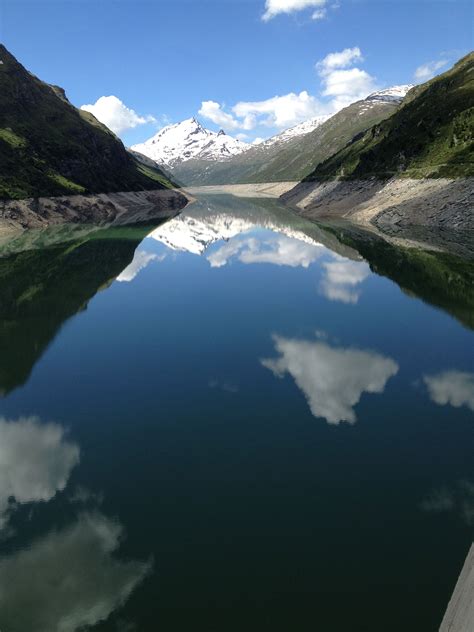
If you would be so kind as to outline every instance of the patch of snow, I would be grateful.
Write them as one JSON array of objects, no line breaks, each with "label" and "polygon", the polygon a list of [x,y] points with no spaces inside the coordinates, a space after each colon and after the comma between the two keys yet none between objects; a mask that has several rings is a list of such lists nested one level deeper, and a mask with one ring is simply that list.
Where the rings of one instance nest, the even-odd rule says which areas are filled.
[{"label": "patch of snow", "polygon": [[390,87],[386,89],[375,92],[371,94],[365,99],[366,101],[389,102],[401,102],[406,95],[410,89],[414,87],[414,84],[408,84],[404,85],[399,85]]}]

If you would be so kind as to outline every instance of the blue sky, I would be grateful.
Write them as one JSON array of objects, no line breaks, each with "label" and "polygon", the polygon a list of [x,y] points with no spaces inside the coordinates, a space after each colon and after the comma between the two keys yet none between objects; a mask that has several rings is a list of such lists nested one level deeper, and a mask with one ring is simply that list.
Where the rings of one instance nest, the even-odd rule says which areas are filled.
[{"label": "blue sky", "polygon": [[[307,117],[332,111],[374,88],[414,82],[418,83],[443,70],[473,47],[473,3],[460,0],[394,0],[387,2],[376,0],[130,0],[62,0],[46,1],[0,0],[0,39],[26,67],[46,81],[63,86],[74,105],[95,104],[100,97],[114,95],[118,100],[102,100],[97,111],[115,128],[127,145],[147,139],[165,122],[196,116],[211,129],[225,128],[227,132],[250,141],[257,137],[266,137]],[[338,57],[327,57],[333,53],[343,53]]]}]

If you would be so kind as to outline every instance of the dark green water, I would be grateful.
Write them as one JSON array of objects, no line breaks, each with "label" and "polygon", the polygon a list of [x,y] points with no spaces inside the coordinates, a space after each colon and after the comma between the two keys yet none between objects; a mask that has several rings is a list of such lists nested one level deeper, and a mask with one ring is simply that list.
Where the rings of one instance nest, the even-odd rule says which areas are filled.
[{"label": "dark green water", "polygon": [[83,229],[30,233],[2,248],[0,263],[0,571],[0,631],[5,632],[135,631],[215,631],[430,632],[437,630],[471,542],[474,523],[474,264],[458,255],[464,246],[449,254],[403,246],[341,226],[321,227],[302,221],[270,201],[253,202],[220,196],[203,200],[146,237],[153,227],[89,231]]}]

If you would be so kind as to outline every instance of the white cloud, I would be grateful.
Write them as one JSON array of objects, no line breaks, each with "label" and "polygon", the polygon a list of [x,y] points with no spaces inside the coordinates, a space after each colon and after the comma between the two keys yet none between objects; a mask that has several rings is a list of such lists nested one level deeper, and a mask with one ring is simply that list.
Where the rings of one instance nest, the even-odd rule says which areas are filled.
[{"label": "white cloud", "polygon": [[208,101],[203,101],[198,112],[201,116],[210,120],[217,125],[224,127],[228,130],[232,130],[243,127],[239,122],[235,120],[233,116],[224,111],[219,103],[210,100]]},{"label": "white cloud", "polygon": [[360,296],[360,290],[356,287],[366,279],[370,274],[370,266],[365,262],[339,259],[333,262],[323,263],[324,275],[319,287],[320,293],[328,299],[339,301],[350,304],[356,304]]},{"label": "white cloud", "polygon": [[324,8],[320,9],[319,9],[313,12],[312,16],[311,16],[313,20],[321,20],[326,18],[327,16],[327,10]]},{"label": "white cloud", "polygon": [[259,124],[270,127],[283,128],[290,127],[325,112],[323,112],[324,108],[320,102],[306,91],[302,91],[299,93],[289,93],[285,95],[277,96],[262,101],[246,102],[243,101],[236,104],[232,109],[235,115],[246,123],[255,126]]},{"label": "white cloud", "polygon": [[325,6],[327,0],[266,0],[265,5],[265,12],[262,17],[265,22],[280,14],[288,14],[310,8]]},{"label": "white cloud", "polygon": [[440,70],[445,67],[448,63],[448,61],[444,59],[436,61],[431,61],[419,66],[415,71],[414,76],[414,80],[421,82],[427,81],[436,75],[438,70]]},{"label": "white cloud", "polygon": [[330,53],[316,64],[317,71],[321,74],[327,74],[337,69],[346,68],[354,63],[363,61],[363,57],[359,47],[355,47],[351,48],[347,48],[339,52]]},{"label": "white cloud", "polygon": [[107,619],[112,612],[124,604],[134,590],[151,570],[151,562],[125,561],[116,558],[114,554],[119,547],[123,532],[121,525],[95,512],[81,515],[78,520],[67,528],[55,530],[33,542],[27,547],[1,559],[0,568],[0,609],[2,613],[2,628],[20,630],[78,632]]},{"label": "white cloud", "polygon": [[430,376],[426,375],[422,377],[427,387],[431,400],[439,405],[450,405],[454,407],[466,406],[474,412],[474,374],[455,370],[450,370],[438,374]]},{"label": "white cloud", "polygon": [[265,139],[261,137],[256,137],[252,142],[253,145],[257,145],[263,142],[264,142]]},{"label": "white cloud", "polygon": [[260,240],[253,237],[233,240],[229,242],[210,254],[207,258],[212,267],[221,267],[227,264],[231,258],[235,257],[244,264],[267,263],[292,267],[307,267],[324,253],[324,247],[312,245],[284,236],[278,236],[272,239]]},{"label": "white cloud", "polygon": [[156,120],[152,115],[142,116],[138,115],[134,110],[129,108],[119,99],[115,96],[103,96],[98,99],[95,104],[90,104],[82,105],[81,109],[92,113],[98,120],[104,124],[115,133],[118,134],[143,124],[156,122]]},{"label": "white cloud", "polygon": [[358,46],[329,54],[315,65],[322,82],[322,95],[331,98],[331,108],[334,113],[358,100],[363,99],[378,88],[375,78],[366,71],[356,67],[350,68],[354,63],[363,61],[363,56]]},{"label": "white cloud", "polygon": [[398,372],[398,365],[391,359],[374,352],[354,349],[334,348],[324,342],[292,339],[274,336],[275,348],[280,355],[277,359],[262,359],[261,363],[278,377],[282,377],[287,373],[293,377],[297,385],[305,395],[312,413],[315,417],[323,417],[331,424],[337,424],[343,421],[353,423],[357,420],[353,408],[359,401],[363,393],[382,393],[389,378]]},{"label": "white cloud", "polygon": [[116,280],[119,282],[131,282],[138,274],[141,270],[145,268],[153,261],[162,261],[166,255],[161,255],[161,256],[141,250],[138,250],[134,255],[132,262],[123,270]]},{"label": "white cloud", "polygon": [[379,88],[374,77],[364,70],[356,67],[350,68],[354,63],[363,61],[363,56],[358,46],[331,53],[317,63],[315,67],[320,77],[323,101],[306,90],[297,93],[293,92],[283,95],[279,95],[260,101],[240,101],[226,112],[221,104],[214,101],[203,101],[199,111],[200,115],[227,129],[234,130],[238,129],[248,131],[260,126],[279,129],[286,129],[317,116],[334,113],[356,101],[363,99]]},{"label": "white cloud", "polygon": [[249,131],[260,125],[282,129],[290,127],[325,112],[324,108],[320,102],[306,91],[298,93],[289,93],[285,95],[277,96],[261,101],[239,102],[231,108],[233,114],[224,111],[221,105],[213,101],[203,101],[199,111],[200,115],[223,127],[228,130],[240,129]]},{"label": "white cloud", "polygon": [[41,423],[39,419],[34,417],[26,417],[13,422],[0,417],[0,528],[6,523],[9,506],[9,498],[13,498],[18,503],[48,501],[58,492],[65,488],[71,471],[79,462],[79,447],[74,443],[66,440],[64,430],[60,425],[52,423]]}]

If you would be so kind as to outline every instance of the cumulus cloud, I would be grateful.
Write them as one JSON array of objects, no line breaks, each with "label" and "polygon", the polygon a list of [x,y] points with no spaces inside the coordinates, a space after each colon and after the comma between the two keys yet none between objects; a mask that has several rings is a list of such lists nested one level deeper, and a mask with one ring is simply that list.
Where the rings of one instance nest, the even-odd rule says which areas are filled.
[{"label": "cumulus cloud", "polygon": [[361,68],[350,66],[363,61],[363,56],[358,46],[331,53],[317,63],[315,67],[321,82],[321,99],[304,90],[297,93],[293,92],[283,95],[277,95],[265,100],[257,101],[240,101],[226,112],[222,105],[214,101],[203,101],[199,111],[200,115],[225,128],[233,130],[240,129],[248,131],[260,126],[265,126],[270,128],[285,129],[317,116],[334,113],[355,101],[365,98],[379,87],[374,77]]},{"label": "cumulus cloud", "polygon": [[166,255],[161,255],[161,256],[141,250],[138,250],[134,255],[132,262],[123,270],[116,280],[119,282],[131,282],[137,276],[139,272],[145,268],[153,261],[162,261]]},{"label": "cumulus cloud", "polygon": [[319,290],[322,295],[331,300],[340,301],[345,303],[356,304],[360,297],[360,291],[356,287],[365,280],[370,274],[370,267],[366,262],[337,259],[336,261],[323,263],[324,276],[319,286]]},{"label": "cumulus cloud", "polygon": [[456,407],[467,406],[470,410],[474,411],[474,374],[455,370],[449,370],[433,375],[427,375],[423,376],[423,381],[427,387],[431,400],[439,405],[449,405]]},{"label": "cumulus cloud", "polygon": [[203,117],[207,118],[216,124],[229,129],[237,129],[250,130],[260,125],[282,129],[290,127],[322,113],[324,108],[320,101],[306,91],[302,91],[298,93],[289,93],[285,95],[277,96],[261,101],[245,101],[239,102],[231,108],[233,115],[222,110],[222,106],[215,102],[202,102],[199,112]]},{"label": "cumulus cloud", "polygon": [[79,448],[75,443],[66,440],[64,428],[54,423],[41,423],[37,417],[24,417],[12,422],[0,417],[0,528],[5,525],[10,507],[9,499],[13,498],[18,503],[48,501],[59,491],[64,490],[72,470],[79,462],[80,455]]},{"label": "cumulus cloud", "polygon": [[319,73],[323,75],[328,74],[337,69],[346,68],[354,63],[363,61],[363,57],[359,47],[354,47],[352,48],[347,48],[339,52],[330,53],[316,64],[316,67]]},{"label": "cumulus cloud", "polygon": [[322,82],[322,95],[331,99],[331,109],[335,112],[358,100],[363,99],[378,88],[375,78],[366,71],[357,67],[351,68],[355,63],[363,61],[363,56],[358,46],[329,54],[315,65]]},{"label": "cumulus cloud", "polygon": [[231,258],[235,257],[244,264],[267,263],[295,267],[307,267],[324,253],[324,247],[305,243],[285,236],[278,236],[269,239],[261,240],[252,237],[230,241],[215,251],[209,254],[207,258],[212,267],[221,267],[227,264]]},{"label": "cumulus cloud", "polygon": [[210,100],[208,101],[203,101],[198,112],[201,116],[210,120],[217,125],[224,127],[228,130],[233,130],[239,128],[247,129],[244,125],[243,121],[241,125],[232,115],[225,112],[219,103]]},{"label": "cumulus cloud", "polygon": [[326,0],[266,0],[265,5],[265,11],[262,17],[263,21],[268,21],[280,14],[289,14],[310,8],[321,7],[326,4]]},{"label": "cumulus cloud", "polygon": [[254,121],[269,127],[286,128],[308,119],[320,113],[322,107],[320,102],[306,91],[302,91],[299,93],[290,93],[285,95],[273,97],[263,101],[247,102],[239,102],[232,109],[236,116],[246,121]]},{"label": "cumulus cloud", "polygon": [[431,61],[421,65],[416,69],[414,75],[414,79],[419,82],[423,82],[427,81],[436,75],[438,71],[444,68],[448,64],[448,60],[443,59],[436,61]]},{"label": "cumulus cloud", "polygon": [[272,371],[274,375],[281,378],[287,373],[293,377],[297,385],[305,395],[312,414],[317,417],[324,417],[329,424],[338,424],[343,421],[355,424],[356,416],[353,408],[359,401],[363,393],[382,393],[389,378],[398,372],[398,365],[392,359],[371,351],[342,348],[335,348],[324,342],[293,339],[275,336],[274,340],[276,353],[280,354],[278,358],[261,360],[262,365]]},{"label": "cumulus cloud", "polygon": [[120,99],[112,95],[110,96],[102,96],[93,104],[86,104],[81,106],[81,109],[91,113],[101,122],[116,134],[120,134],[125,131],[136,127],[143,124],[156,122],[156,120],[152,115],[142,116],[138,115],[134,110],[127,107]]},{"label": "cumulus cloud", "polygon": [[82,514],[78,520],[67,528],[52,532],[35,541],[26,548],[0,559],[0,609],[2,613],[2,628],[14,630],[32,630],[39,632],[63,631],[74,632],[85,629],[107,619],[112,612],[125,603],[133,591],[151,570],[151,562],[123,561],[114,557],[124,532],[120,524],[107,518],[98,512]]}]

